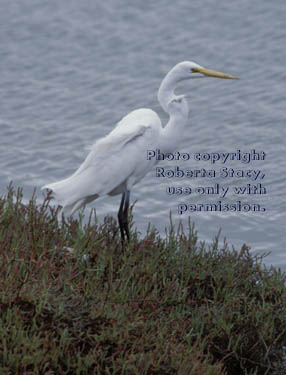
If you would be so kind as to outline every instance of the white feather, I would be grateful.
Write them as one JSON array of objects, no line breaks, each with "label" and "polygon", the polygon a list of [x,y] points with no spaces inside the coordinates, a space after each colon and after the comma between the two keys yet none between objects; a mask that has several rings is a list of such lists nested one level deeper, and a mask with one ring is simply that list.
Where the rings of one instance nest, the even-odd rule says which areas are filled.
[{"label": "white feather", "polygon": [[100,196],[108,194],[114,195],[129,191],[133,185],[140,181],[155,164],[156,160],[147,160],[147,150],[159,149],[163,153],[172,152],[178,147],[184,135],[184,131],[188,120],[189,107],[185,96],[175,96],[174,91],[179,82],[193,77],[195,72],[219,78],[237,79],[234,77],[203,68],[194,62],[185,61],[178,64],[167,74],[160,86],[158,93],[158,100],[164,110],[169,114],[170,118],[166,126],[162,128],[161,122],[157,114],[153,111],[145,108],[136,110],[124,117],[110,134],[95,143],[84,162],[72,176],[57,182],[46,185],[42,188],[51,189],[58,202],[63,206],[66,213],[71,213]]},{"label": "white feather", "polygon": [[[72,213],[84,205],[100,196],[108,194],[113,195],[120,194],[128,188],[129,189],[136,183],[142,179],[154,163],[147,160],[147,150],[155,146],[161,127],[161,121],[155,112],[149,109],[140,109],[132,112],[123,118],[109,135],[97,141],[92,147],[90,152],[83,163],[73,175],[63,180],[53,183],[45,185],[42,189],[49,189],[53,191],[53,195],[60,205],[64,206],[64,212],[68,214]],[[136,158],[130,156],[136,154]]]}]

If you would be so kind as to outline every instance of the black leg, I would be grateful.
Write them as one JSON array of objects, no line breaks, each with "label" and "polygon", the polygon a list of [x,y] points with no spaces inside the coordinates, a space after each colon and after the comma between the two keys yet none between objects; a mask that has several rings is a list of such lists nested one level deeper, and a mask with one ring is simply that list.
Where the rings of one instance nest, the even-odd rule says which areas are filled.
[{"label": "black leg", "polygon": [[129,207],[130,191],[127,191],[125,197],[125,202],[123,212],[123,225],[126,235],[128,243],[130,238],[129,232],[128,223],[128,213]]},{"label": "black leg", "polygon": [[118,213],[118,218],[121,235],[122,244],[124,243],[125,237],[125,233],[127,238],[128,243],[130,238],[128,226],[128,211],[129,207],[130,191],[125,191],[122,195],[120,206]]},{"label": "black leg", "polygon": [[121,239],[123,243],[124,241],[124,237],[125,237],[123,225],[122,221],[123,213],[123,209],[125,198],[125,193],[126,192],[122,193],[122,196],[120,206],[118,213],[118,218],[121,235]]}]

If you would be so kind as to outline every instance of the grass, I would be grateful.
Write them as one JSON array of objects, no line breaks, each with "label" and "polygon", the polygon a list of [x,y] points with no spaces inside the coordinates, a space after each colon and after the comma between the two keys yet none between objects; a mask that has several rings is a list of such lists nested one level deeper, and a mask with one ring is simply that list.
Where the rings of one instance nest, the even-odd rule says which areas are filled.
[{"label": "grass", "polygon": [[286,300],[285,277],[280,271],[273,268],[267,269],[262,265],[263,257],[254,257],[246,244],[238,251],[229,248],[226,242],[219,247],[219,234],[209,248],[199,241],[194,226],[190,224],[185,232],[181,226],[175,230],[171,221],[169,231],[164,239],[154,230],[148,230],[144,238],[132,227],[130,245],[122,249],[117,223],[111,218],[106,218],[102,225],[97,224],[94,213],[90,217],[88,223],[84,226],[81,219],[58,220],[58,211],[51,206],[48,199],[39,205],[33,196],[28,204],[23,204],[21,190],[15,192],[10,185],[7,195],[0,199],[0,375],[14,375],[43,374],[47,375],[116,374],[164,375],[175,374],[187,375],[286,374],[286,369],[282,368],[282,347],[286,341]]}]

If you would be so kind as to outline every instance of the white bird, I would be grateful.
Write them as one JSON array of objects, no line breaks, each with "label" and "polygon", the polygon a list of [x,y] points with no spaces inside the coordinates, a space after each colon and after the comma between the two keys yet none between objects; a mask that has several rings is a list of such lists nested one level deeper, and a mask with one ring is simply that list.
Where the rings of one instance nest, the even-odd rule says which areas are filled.
[{"label": "white bird", "polygon": [[109,134],[95,143],[85,160],[75,173],[69,177],[60,181],[45,185],[42,189],[51,189],[54,197],[63,208],[65,214],[72,214],[77,210],[100,196],[107,195],[113,196],[118,194],[122,194],[118,217],[122,242],[125,240],[125,234],[129,242],[128,212],[131,188],[137,183],[153,168],[157,161],[153,159],[147,160],[147,150],[154,150],[159,149],[161,153],[171,153],[177,148],[184,136],[184,131],[188,121],[189,106],[185,95],[175,95],[174,91],[178,83],[200,75],[204,76],[231,79],[238,79],[230,75],[207,69],[193,62],[185,61],[178,64],[172,68],[163,80],[158,91],[158,100],[163,109],[169,116],[169,121],[163,128],[159,117],[153,110],[145,108],[135,110],[126,115]]}]

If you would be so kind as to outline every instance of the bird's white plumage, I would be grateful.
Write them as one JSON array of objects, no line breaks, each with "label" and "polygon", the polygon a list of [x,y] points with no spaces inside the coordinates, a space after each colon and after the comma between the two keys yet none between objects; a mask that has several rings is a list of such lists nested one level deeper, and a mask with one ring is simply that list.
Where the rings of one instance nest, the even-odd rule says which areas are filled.
[{"label": "bird's white plumage", "polygon": [[66,213],[71,213],[82,206],[102,195],[116,195],[128,190],[135,184],[142,179],[149,170],[155,163],[147,160],[146,153],[147,149],[153,149],[156,145],[156,141],[159,137],[161,129],[161,122],[157,114],[153,111],[149,109],[139,109],[130,113],[122,119],[111,133],[96,142],[83,163],[73,175],[63,180],[45,186],[43,187],[53,191],[55,199],[64,207]]},{"label": "bird's white plumage", "polygon": [[[119,210],[120,214],[128,212],[129,194],[131,187],[143,178],[156,162],[155,160],[147,160],[147,150],[159,149],[164,153],[174,151],[181,142],[188,119],[189,108],[185,95],[176,96],[174,91],[178,83],[192,77],[195,72],[211,77],[235,79],[235,77],[204,68],[193,62],[184,61],[178,64],[168,73],[161,83],[158,93],[158,100],[164,110],[170,117],[167,125],[163,128],[157,114],[150,109],[139,109],[130,113],[122,119],[111,133],[96,142],[92,147],[90,152],[84,162],[72,176],[58,182],[47,184],[44,188],[51,189],[56,200],[63,206],[65,213],[72,213],[82,206],[102,195],[114,195],[122,193],[122,201],[127,204],[127,209]],[[121,230],[125,224],[123,222],[119,225]]]}]

